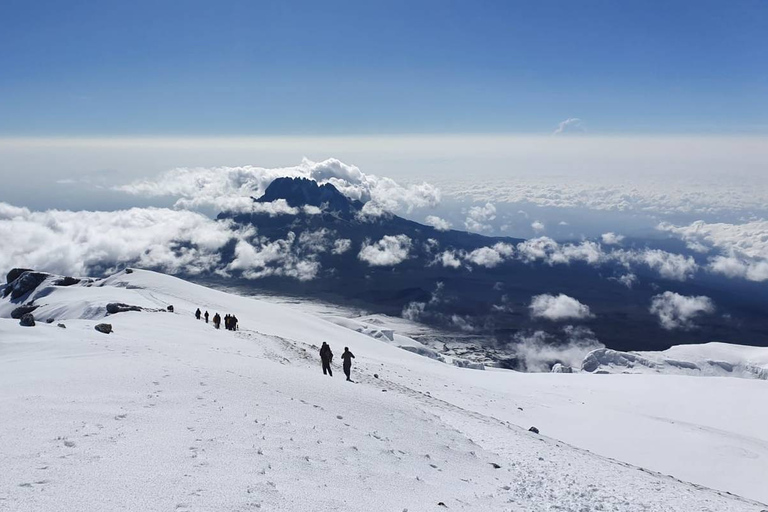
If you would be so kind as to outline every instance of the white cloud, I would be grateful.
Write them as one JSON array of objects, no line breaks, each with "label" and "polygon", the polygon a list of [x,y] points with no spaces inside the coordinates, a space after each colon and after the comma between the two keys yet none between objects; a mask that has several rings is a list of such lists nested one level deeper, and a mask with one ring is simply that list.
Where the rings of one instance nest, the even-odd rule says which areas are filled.
[{"label": "white cloud", "polygon": [[412,240],[406,235],[403,234],[395,236],[387,235],[380,240],[372,244],[368,242],[364,243],[358,255],[359,259],[366,262],[372,266],[390,266],[399,264],[407,259],[412,245]]},{"label": "white cloud", "polygon": [[231,239],[247,236],[247,232],[234,231],[231,222],[215,221],[197,213],[157,208],[137,208],[108,212],[76,212],[55,210],[36,212],[0,203],[0,239],[10,241],[0,253],[0,269],[22,266],[62,274],[87,275],[91,270],[103,271],[121,264],[158,268],[171,273],[185,272],[193,274],[214,269],[219,263],[218,251]]},{"label": "white cloud", "polygon": [[532,229],[536,232],[541,232],[545,230],[545,225],[541,222],[537,220],[538,221],[534,221],[531,225]]},{"label": "white cloud", "polygon": [[705,252],[714,249],[722,253],[711,257],[707,269],[712,272],[722,274],[728,277],[737,277],[759,282],[768,280],[768,221],[761,220],[740,224],[716,223],[709,224],[699,220],[687,226],[676,226],[666,223],[659,224],[658,229],[669,232],[679,237],[686,242],[689,247]]},{"label": "white cloud", "polygon": [[625,237],[612,232],[608,232],[601,235],[601,239],[603,244],[608,245],[618,245],[623,241]]},{"label": "white cloud", "polygon": [[487,223],[496,218],[496,208],[492,203],[488,202],[483,206],[474,206],[469,208],[465,222],[465,226],[468,231],[478,232],[489,231],[492,229],[491,225]]},{"label": "white cloud", "polygon": [[600,263],[608,258],[599,245],[590,241],[585,241],[578,244],[560,244],[548,237],[540,237],[523,241],[516,246],[520,260],[527,262],[542,261],[550,265],[559,264],[569,264],[573,261],[581,261],[593,265]]},{"label": "white cloud", "polygon": [[415,208],[433,207],[440,203],[440,190],[427,183],[401,185],[389,178],[366,174],[356,167],[332,158],[321,162],[315,162],[305,159],[298,166],[279,168],[264,168],[252,166],[200,168],[179,168],[163,173],[155,179],[146,179],[114,187],[114,189],[136,195],[177,197],[175,208],[192,209],[213,208],[220,211],[250,211],[255,207],[251,197],[260,197],[272,181],[280,177],[311,178],[321,184],[330,183],[349,198],[366,202],[368,216],[385,212],[410,212]]},{"label": "white cloud", "polygon": [[450,251],[446,250],[439,254],[434,262],[442,264],[442,266],[452,268],[458,268],[461,266],[461,262],[454,251]]},{"label": "white cloud", "polygon": [[426,217],[425,224],[433,227],[439,231],[446,231],[451,229],[452,225],[450,222],[437,216],[431,215]]},{"label": "white cloud", "polygon": [[406,319],[412,321],[419,321],[423,315],[426,307],[426,303],[422,302],[411,302],[406,305],[401,313],[401,316]]},{"label": "white cloud", "polygon": [[553,362],[557,361],[573,368],[580,368],[584,357],[593,350],[605,347],[596,337],[591,330],[583,326],[566,325],[562,330],[562,341],[558,340],[555,336],[544,331],[536,331],[532,333],[515,335],[515,356],[524,361],[526,371],[533,372],[549,372]]},{"label": "white cloud", "polygon": [[759,282],[768,280],[768,260],[749,260],[733,256],[716,256],[710,260],[708,268],[711,272],[722,274],[728,277],[738,277]]},{"label": "white cloud", "polygon": [[272,202],[257,203],[255,202],[251,205],[248,211],[251,211],[255,213],[265,213],[272,217],[280,215],[297,215],[299,212],[299,208],[290,207],[285,199],[279,199]]},{"label": "white cloud", "polygon": [[668,252],[656,249],[646,249],[638,254],[634,254],[633,257],[658,272],[664,278],[683,281],[691,277],[697,271],[698,266],[692,257]]},{"label": "white cloud", "polygon": [[466,260],[477,265],[491,268],[497,266],[505,260],[511,258],[514,254],[514,246],[500,242],[491,247],[483,247],[476,249],[464,256]]},{"label": "white cloud", "polygon": [[711,314],[716,310],[713,301],[709,298],[705,296],[684,296],[674,292],[667,291],[662,294],[657,295],[653,297],[649,311],[658,317],[660,325],[665,329],[669,330],[680,329],[690,329],[694,327],[693,320],[697,317],[703,314]]},{"label": "white cloud", "polygon": [[334,245],[332,251],[333,254],[339,255],[344,253],[351,249],[352,243],[351,239],[338,239],[334,241]]},{"label": "white cloud", "polygon": [[456,327],[457,327],[463,331],[468,332],[474,332],[477,328],[469,321],[468,317],[464,317],[454,314],[451,317],[451,324]]},{"label": "white cloud", "polygon": [[553,132],[553,135],[561,135],[577,133],[584,133],[585,131],[584,124],[581,119],[577,118],[568,118],[558,124],[558,128]]},{"label": "white cloud", "polygon": [[560,294],[556,296],[547,294],[533,296],[529,307],[532,318],[541,318],[553,321],[558,321],[572,319],[585,319],[593,317],[589,307],[574,298],[564,294]]},{"label": "white cloud", "polygon": [[616,281],[630,289],[632,288],[637,281],[637,277],[634,273],[630,273],[617,277],[612,277],[608,279]]},{"label": "white cloud", "polygon": [[[0,239],[14,241],[0,252],[0,271],[6,271],[13,267],[22,266],[60,274],[83,275],[106,273],[125,265],[156,269],[173,274],[196,274],[212,271],[226,276],[231,272],[241,272],[243,277],[254,279],[271,275],[285,276],[303,280],[313,279],[321,269],[316,256],[329,250],[338,255],[345,246],[347,251],[352,243],[348,240],[333,240],[334,231],[326,229],[302,232],[298,238],[292,231],[283,239],[271,241],[257,236],[254,227],[238,227],[229,220],[214,220],[195,212],[157,208],[135,208],[108,212],[70,211],[55,211],[35,212],[0,202]],[[221,260],[221,251],[230,241],[235,243],[234,260],[227,264]]]},{"label": "white cloud", "polygon": [[314,279],[320,268],[320,264],[310,258],[301,259],[294,250],[295,234],[290,232],[288,238],[272,241],[265,241],[261,244],[255,246],[244,240],[239,240],[235,248],[235,258],[227,267],[227,271],[238,270],[242,272],[242,276],[248,279],[257,279],[269,276],[284,276],[291,277],[304,281]]},{"label": "white cloud", "polygon": [[489,247],[483,247],[473,251],[466,256],[467,260],[478,265],[491,268],[500,264],[503,260],[500,254],[496,251]]}]

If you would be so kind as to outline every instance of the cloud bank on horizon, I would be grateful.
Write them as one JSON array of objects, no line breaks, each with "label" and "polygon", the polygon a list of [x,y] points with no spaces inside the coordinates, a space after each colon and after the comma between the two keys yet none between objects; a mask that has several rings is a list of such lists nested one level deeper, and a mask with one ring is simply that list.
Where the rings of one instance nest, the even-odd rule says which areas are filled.
[{"label": "cloud bank on horizon", "polygon": [[[216,222],[197,211],[207,209],[257,212],[273,216],[321,213],[317,207],[292,208],[283,199],[268,203],[255,203],[252,198],[260,196],[277,177],[299,177],[332,184],[347,197],[365,202],[363,212],[368,216],[419,211],[439,206],[444,193],[430,183],[402,184],[390,178],[373,175],[333,158],[317,163],[305,158],[298,166],[277,168],[252,167],[184,168],[170,170],[153,179],[139,180],[113,188],[133,196],[174,198],[174,209],[138,208],[108,212],[68,211],[54,210],[37,212],[0,202],[0,234],[3,240],[15,240],[0,252],[0,268],[24,265],[65,273],[84,274],[122,264],[146,265],[174,272],[198,273],[208,271],[246,270],[248,264],[265,269],[293,251],[305,254],[340,254],[351,248],[341,240],[333,247],[316,243],[312,252],[300,238],[269,245],[255,234],[234,230],[225,222]],[[700,258],[655,249],[623,247],[624,235],[606,231],[597,239],[562,243],[541,234],[518,244],[498,243],[466,253],[446,247],[434,252],[433,263],[448,268],[479,266],[492,269],[506,261],[543,262],[549,265],[568,265],[575,261],[595,266],[618,261],[627,270],[624,275],[611,277],[630,287],[638,280],[634,270],[639,264],[666,279],[685,281],[702,271],[753,281],[768,281],[768,221],[757,220],[741,224],[694,222],[689,225],[658,224],[657,231],[683,240]],[[396,265],[406,260],[412,248],[404,239],[395,235],[360,246],[360,261],[373,265]],[[495,204],[489,201],[463,208],[464,226],[471,231],[489,234],[500,212]],[[296,257],[285,257],[287,267],[277,274],[312,280],[319,269],[317,264],[300,265]],[[232,239],[237,245],[238,261],[229,269],[217,268],[216,253]],[[425,222],[439,230],[451,229],[451,221],[435,215],[428,215]],[[251,279],[271,274],[266,271],[245,272]],[[533,221],[535,232],[547,230],[545,223]],[[51,257],[53,246],[64,257]],[[612,195],[604,189],[600,201]],[[530,223],[525,211],[516,213]],[[572,199],[564,198],[566,207]]]}]

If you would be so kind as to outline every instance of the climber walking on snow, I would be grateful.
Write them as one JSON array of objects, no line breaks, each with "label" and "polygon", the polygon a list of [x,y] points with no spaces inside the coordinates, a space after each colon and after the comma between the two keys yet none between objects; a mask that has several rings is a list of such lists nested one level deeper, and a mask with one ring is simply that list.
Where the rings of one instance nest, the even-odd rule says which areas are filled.
[{"label": "climber walking on snow", "polygon": [[348,347],[345,347],[344,352],[341,357],[343,361],[343,370],[346,376],[346,380],[352,382],[351,377],[350,379],[352,361],[350,361],[356,357],[349,351]]},{"label": "climber walking on snow", "polygon": [[198,320],[202,319],[201,318],[201,311],[198,307],[195,313],[195,318]]},{"label": "climber walking on snow", "polygon": [[324,375],[327,374],[332,377],[331,361],[333,357],[333,354],[331,350],[329,345],[324,341],[320,349],[320,356]]}]

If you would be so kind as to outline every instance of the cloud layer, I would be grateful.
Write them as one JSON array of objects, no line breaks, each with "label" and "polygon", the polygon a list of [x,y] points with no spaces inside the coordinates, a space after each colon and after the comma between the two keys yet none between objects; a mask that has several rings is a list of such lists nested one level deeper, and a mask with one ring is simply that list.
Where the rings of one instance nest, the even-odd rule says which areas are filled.
[{"label": "cloud layer", "polygon": [[[391,179],[364,173],[355,166],[346,164],[336,159],[328,159],[318,163],[305,159],[297,167],[265,168],[252,166],[201,168],[179,168],[163,173],[155,179],[146,179],[115,187],[114,189],[131,194],[154,197],[164,196],[177,198],[174,208],[191,210],[212,209],[219,211],[252,211],[254,207],[251,197],[260,197],[272,181],[280,177],[308,178],[317,181],[320,185],[330,183],[346,196],[366,203],[366,213],[375,215],[384,212],[410,212],[417,208],[433,207],[440,202],[440,191],[432,185],[425,183],[403,186]],[[282,213],[290,213],[283,208]]]},{"label": "cloud layer", "polygon": [[740,224],[695,222],[686,226],[677,226],[667,223],[660,224],[659,229],[679,237],[686,242],[691,249],[703,253],[717,252],[709,258],[708,270],[731,278],[736,277],[759,282],[768,280],[768,221],[761,220]]}]

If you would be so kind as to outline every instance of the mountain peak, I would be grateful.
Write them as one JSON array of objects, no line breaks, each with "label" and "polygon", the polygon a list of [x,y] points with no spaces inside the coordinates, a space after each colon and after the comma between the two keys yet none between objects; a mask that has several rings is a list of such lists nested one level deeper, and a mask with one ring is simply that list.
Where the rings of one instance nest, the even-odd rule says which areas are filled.
[{"label": "mountain peak", "polygon": [[259,198],[256,202],[271,202],[282,198],[292,207],[299,207],[307,205],[319,207],[326,204],[330,210],[348,213],[361,207],[361,203],[352,200],[345,196],[334,186],[328,183],[320,185],[314,180],[303,178],[280,177],[274,180],[267,188],[263,196]]}]

